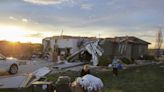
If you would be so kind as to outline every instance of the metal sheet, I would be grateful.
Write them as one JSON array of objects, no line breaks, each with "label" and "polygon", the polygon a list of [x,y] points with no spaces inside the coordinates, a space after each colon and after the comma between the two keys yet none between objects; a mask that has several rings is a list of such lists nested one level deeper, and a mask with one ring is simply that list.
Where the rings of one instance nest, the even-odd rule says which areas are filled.
[{"label": "metal sheet", "polygon": [[24,81],[27,81],[25,80],[29,77],[27,76],[15,76],[13,77],[9,77],[0,79],[0,85],[1,83],[0,88],[20,88],[23,86],[21,86]]}]

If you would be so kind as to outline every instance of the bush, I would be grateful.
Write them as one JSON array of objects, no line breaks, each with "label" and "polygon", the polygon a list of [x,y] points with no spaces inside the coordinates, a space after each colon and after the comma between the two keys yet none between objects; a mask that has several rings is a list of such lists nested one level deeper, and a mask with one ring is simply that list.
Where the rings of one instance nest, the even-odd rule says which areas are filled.
[{"label": "bush", "polygon": [[121,58],[121,61],[126,64],[133,64],[135,62],[129,59],[124,57],[125,58]]},{"label": "bush", "polygon": [[112,61],[110,57],[105,56],[101,56],[99,59],[99,64],[97,65],[102,66],[107,66],[112,63]]},{"label": "bush", "polygon": [[151,55],[145,55],[142,57],[137,58],[140,60],[155,60],[155,56]]},{"label": "bush", "polygon": [[152,55],[148,55],[144,56],[145,60],[155,60],[155,57]]}]

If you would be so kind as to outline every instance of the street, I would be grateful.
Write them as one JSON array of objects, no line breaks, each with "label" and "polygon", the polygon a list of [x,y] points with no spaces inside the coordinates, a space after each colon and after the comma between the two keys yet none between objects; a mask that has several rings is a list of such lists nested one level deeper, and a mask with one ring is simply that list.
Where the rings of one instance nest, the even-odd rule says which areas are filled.
[{"label": "street", "polygon": [[54,63],[50,62],[46,61],[46,60],[37,59],[35,60],[26,60],[26,64],[20,64],[19,66],[18,73],[14,75],[10,75],[7,73],[1,73],[0,79],[7,77],[10,77],[18,75],[22,75],[31,73],[40,68],[52,65]]},{"label": "street", "polygon": [[31,62],[31,63],[25,65],[21,65],[19,66],[19,70],[17,74],[18,75],[24,74],[31,73],[36,70],[43,67],[52,65],[54,63],[43,60],[34,60],[32,61]]}]

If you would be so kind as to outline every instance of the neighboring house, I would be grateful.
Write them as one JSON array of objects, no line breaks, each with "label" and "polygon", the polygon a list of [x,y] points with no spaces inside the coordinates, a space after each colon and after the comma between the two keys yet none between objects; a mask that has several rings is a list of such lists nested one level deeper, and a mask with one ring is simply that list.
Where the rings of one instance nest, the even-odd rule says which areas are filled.
[{"label": "neighboring house", "polygon": [[148,46],[150,43],[135,37],[131,36],[123,36],[123,37],[107,38],[105,40],[101,47],[103,48],[105,52],[104,51],[104,56],[108,56],[112,58],[115,56],[124,57],[131,59],[136,59],[141,56],[148,54]]}]

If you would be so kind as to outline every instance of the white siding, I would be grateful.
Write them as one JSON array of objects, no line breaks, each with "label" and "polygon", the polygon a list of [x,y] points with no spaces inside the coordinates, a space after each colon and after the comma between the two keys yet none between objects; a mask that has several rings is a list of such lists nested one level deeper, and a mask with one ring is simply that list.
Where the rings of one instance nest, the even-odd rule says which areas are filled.
[{"label": "white siding", "polygon": [[50,47],[52,50],[53,52],[54,50],[54,46],[57,45],[59,49],[60,48],[71,48],[70,53],[73,53],[77,51],[78,49],[77,44],[79,39],[70,38],[66,39],[62,39],[52,38],[51,39],[47,39],[45,40],[44,38],[42,41],[43,46],[44,50],[47,48],[47,41],[46,40],[50,40]]},{"label": "white siding", "polygon": [[50,42],[50,46],[52,50],[53,51],[54,51],[55,41],[55,39],[51,39]]}]

